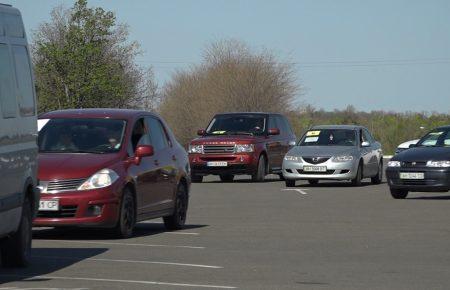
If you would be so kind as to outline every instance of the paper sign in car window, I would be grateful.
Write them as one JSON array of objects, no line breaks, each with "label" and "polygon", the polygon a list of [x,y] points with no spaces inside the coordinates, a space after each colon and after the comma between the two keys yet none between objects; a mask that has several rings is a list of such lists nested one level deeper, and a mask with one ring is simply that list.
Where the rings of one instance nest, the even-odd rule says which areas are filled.
[{"label": "paper sign in car window", "polygon": [[321,131],[317,131],[317,130],[315,131],[308,131],[306,135],[307,136],[319,136]]},{"label": "paper sign in car window", "polygon": [[212,134],[220,134],[218,135],[223,134],[227,131],[213,131]]},{"label": "paper sign in car window", "polygon": [[305,142],[309,143],[312,142],[317,142],[319,137],[306,137],[304,141]]}]

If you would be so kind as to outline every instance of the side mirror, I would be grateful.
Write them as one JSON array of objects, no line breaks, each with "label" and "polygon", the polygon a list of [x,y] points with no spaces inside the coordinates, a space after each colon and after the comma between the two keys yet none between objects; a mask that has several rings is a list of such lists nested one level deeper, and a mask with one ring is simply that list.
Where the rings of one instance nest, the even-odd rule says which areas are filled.
[{"label": "side mirror", "polygon": [[369,147],[370,145],[370,143],[366,141],[364,141],[361,143],[361,147]]},{"label": "side mirror", "polygon": [[416,147],[416,144],[410,144],[408,148],[411,148]]},{"label": "side mirror", "polygon": [[199,129],[197,132],[197,133],[198,136],[202,136],[206,134],[204,133],[207,132],[203,129]]},{"label": "side mirror", "polygon": [[271,128],[269,129],[268,130],[268,135],[278,135],[280,134],[280,130],[277,128]]},{"label": "side mirror", "polygon": [[153,146],[149,145],[138,145],[135,152],[135,157],[141,158],[144,157],[153,156],[154,154],[154,150]]}]

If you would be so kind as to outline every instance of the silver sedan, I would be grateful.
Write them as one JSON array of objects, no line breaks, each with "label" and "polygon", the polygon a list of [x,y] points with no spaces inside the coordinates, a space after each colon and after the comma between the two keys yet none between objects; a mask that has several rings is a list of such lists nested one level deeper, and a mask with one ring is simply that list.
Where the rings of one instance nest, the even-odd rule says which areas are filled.
[{"label": "silver sedan", "polygon": [[376,184],[381,183],[383,170],[383,160],[382,151],[380,143],[375,140],[367,129],[361,126],[341,125],[328,125],[326,126],[316,126],[306,132],[300,140],[298,144],[289,151],[285,156],[283,161],[282,170],[286,183],[286,187],[294,187],[296,180],[308,180],[310,184],[317,184],[319,180],[350,180],[356,186],[360,185],[363,178],[371,178],[372,183]]}]

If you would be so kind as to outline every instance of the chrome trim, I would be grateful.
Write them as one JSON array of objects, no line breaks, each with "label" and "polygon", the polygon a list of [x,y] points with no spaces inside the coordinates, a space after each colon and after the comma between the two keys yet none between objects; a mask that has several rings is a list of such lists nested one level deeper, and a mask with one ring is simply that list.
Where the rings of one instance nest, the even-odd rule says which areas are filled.
[{"label": "chrome trim", "polygon": [[74,179],[58,180],[44,181],[40,181],[38,186],[42,193],[54,194],[64,192],[71,191],[75,191],[77,190],[79,186],[81,186],[86,179],[84,178],[80,178],[82,179]]}]

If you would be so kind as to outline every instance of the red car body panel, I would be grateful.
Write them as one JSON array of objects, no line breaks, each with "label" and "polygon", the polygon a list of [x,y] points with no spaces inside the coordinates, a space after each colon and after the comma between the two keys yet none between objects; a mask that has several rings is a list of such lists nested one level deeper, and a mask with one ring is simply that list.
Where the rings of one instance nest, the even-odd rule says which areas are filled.
[{"label": "red car body panel", "polygon": [[[88,190],[70,190],[58,192],[43,192],[40,200],[58,200],[60,208],[58,213],[40,211],[34,222],[34,226],[56,226],[114,227],[117,223],[119,216],[122,194],[125,186],[130,186],[135,194],[137,209],[137,221],[170,215],[173,211],[176,189],[182,183],[186,186],[189,193],[190,183],[188,157],[186,151],[180,146],[164,121],[157,115],[143,111],[112,109],[82,109],[57,111],[44,114],[38,117],[43,119],[119,119],[127,122],[121,147],[118,152],[102,154],[78,153],[39,153],[38,179],[42,182],[76,180],[86,180],[94,174],[103,169],[108,168],[117,173],[118,178],[112,185],[103,188]],[[168,140],[169,147],[148,157],[143,157],[139,164],[135,163],[135,157],[130,156],[127,149],[130,145],[134,124],[142,118],[153,118],[160,122]],[[101,213],[93,216],[89,211],[90,207],[96,205],[101,207]]]}]

